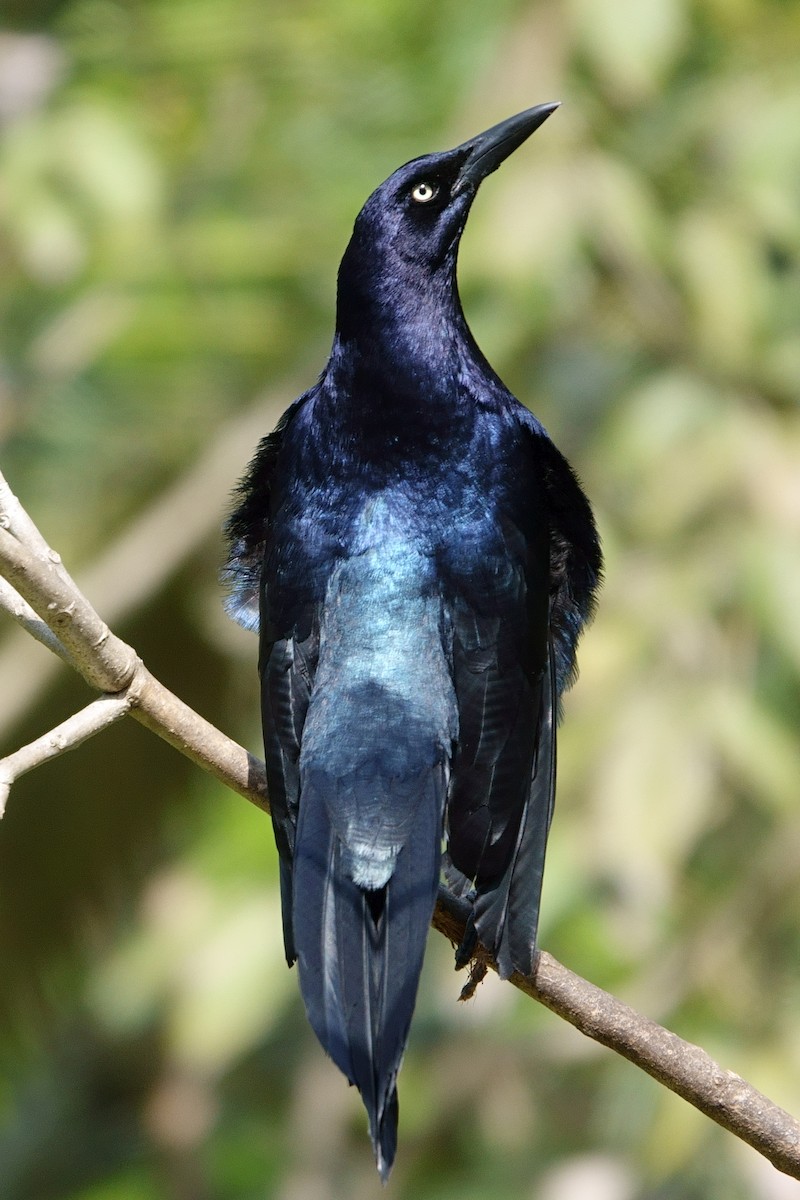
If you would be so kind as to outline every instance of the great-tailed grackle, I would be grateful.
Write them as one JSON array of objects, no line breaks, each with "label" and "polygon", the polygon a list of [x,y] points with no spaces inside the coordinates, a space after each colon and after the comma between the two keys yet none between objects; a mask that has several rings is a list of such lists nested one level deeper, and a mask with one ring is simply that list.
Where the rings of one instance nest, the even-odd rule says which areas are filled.
[{"label": "great-tailed grackle", "polygon": [[456,285],[457,248],[477,188],[558,106],[545,103],[508,119],[450,151],[418,158],[397,170],[366,200],[339,270],[336,330],[329,362],[316,385],[291,405],[274,432],[263,439],[241,484],[229,524],[231,613],[246,626],[259,629],[263,725],[273,825],[280,857],[284,939],[288,963],[296,961],[309,1020],[325,1049],[364,1098],[379,1172],[386,1180],[397,1149],[397,1073],[404,1053],[440,875],[471,905],[470,923],[457,960],[466,962],[477,939],[495,956],[501,975],[533,969],[543,862],[554,797],[556,716],[560,695],[574,675],[576,643],[592,609],[602,561],[591,509],[573,472],[535,417],[512,396],[481,354],[465,322]]}]

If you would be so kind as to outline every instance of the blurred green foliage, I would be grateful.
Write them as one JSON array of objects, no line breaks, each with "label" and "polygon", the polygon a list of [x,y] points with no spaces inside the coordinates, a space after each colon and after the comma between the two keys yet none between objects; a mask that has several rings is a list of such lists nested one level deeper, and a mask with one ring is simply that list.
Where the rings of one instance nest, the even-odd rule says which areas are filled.
[{"label": "blurred green foliage", "polygon": [[[607,553],[607,582],[561,735],[559,796],[545,887],[542,944],[571,966],[704,1047],[791,1110],[800,1112],[800,412],[800,11],[782,0],[495,0],[334,0],[6,0],[0,20],[0,431],[4,472],[71,568],[90,562],[252,404],[260,388],[291,378],[284,405],[321,369],[332,329],[336,264],[362,199],[402,160],[454,143],[531,103],[561,97],[563,110],[483,188],[463,244],[463,300],[477,338],[512,390],[533,407],[581,473],[597,510]],[[0,1194],[1,1200],[134,1200],[367,1197],[380,1194],[359,1106],[309,1034],[282,952],[269,822],[133,725],[113,730],[18,784],[0,831]],[[782,1200],[791,1186],[759,1158],[657,1085],[494,980],[462,1007],[447,945],[432,937],[412,1041],[401,1079],[401,1151],[387,1195],[446,1200],[500,1195],[541,1200]],[[224,624],[216,578],[222,542],[214,535],[118,627],[169,685],[234,736],[257,748],[255,640]],[[64,671],[2,738],[9,749],[85,702],[86,691]],[[0,682],[0,716],[21,680],[9,671]],[[224,488],[206,499],[216,525],[228,505]],[[265,405],[265,432],[279,410]]]}]

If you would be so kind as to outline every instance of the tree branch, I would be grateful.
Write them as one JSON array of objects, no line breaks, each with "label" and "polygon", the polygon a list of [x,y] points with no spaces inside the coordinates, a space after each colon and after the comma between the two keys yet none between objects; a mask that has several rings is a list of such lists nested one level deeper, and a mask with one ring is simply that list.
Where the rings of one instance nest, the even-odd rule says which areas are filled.
[{"label": "tree branch", "polygon": [[724,1069],[701,1048],[646,1018],[615,997],[573,973],[547,953],[541,951],[533,977],[514,976],[510,982],[578,1028],[582,1033],[619,1053],[761,1153],[781,1172],[800,1179],[800,1125],[797,1120],[732,1071]]},{"label": "tree branch", "polygon": [[[79,585],[108,623],[114,626],[138,609],[197,549],[218,535],[220,522],[219,495],[227,490],[265,428],[272,428],[284,409],[286,395],[298,395],[305,385],[289,376],[261,395],[245,411],[230,416],[191,468],[147,505],[92,562],[81,568]],[[20,630],[4,640],[0,650],[0,677],[14,678],[14,686],[5,694],[0,714],[0,735],[28,712],[59,666],[54,659],[40,654]],[[32,549],[34,544],[25,532],[36,527],[19,525],[29,519],[7,485],[0,483],[0,511],[14,509],[17,525],[10,530]]]},{"label": "tree branch", "polygon": [[92,687],[112,696],[126,691],[130,715],[224,783],[267,811],[265,766],[186,705],[150,673],[131,647],[112,634],[61,564],[59,556],[46,545],[37,530],[30,540],[34,545],[24,544],[9,530],[25,528],[7,506],[11,492],[0,473],[0,572],[25,603],[16,605],[18,619],[31,621],[27,614],[31,611],[56,635],[75,668]]},{"label": "tree branch", "polygon": [[[0,762],[0,801],[15,777],[97,732],[126,711],[235,791],[268,812],[264,765],[192,710],[154,678],[131,648],[111,633],[42,538],[0,475],[0,573],[9,583],[0,593],[0,603],[30,632],[68,659],[90,684],[108,694],[43,737]],[[800,1123],[739,1076],[720,1067],[706,1052],[643,1016],[542,952],[532,977],[513,975],[510,982],[594,1039],[619,1053],[756,1149],[785,1174],[800,1179]],[[434,917],[434,926],[457,945],[463,937],[468,906],[442,890]],[[479,949],[474,979],[496,964]]]},{"label": "tree branch", "polygon": [[[580,1032],[620,1054],[762,1154],[781,1172],[800,1180],[800,1122],[736,1074],[721,1067],[703,1049],[687,1041],[639,1013],[609,993],[571,971],[546,952],[541,951],[533,975],[513,974],[508,982],[577,1028]],[[441,888],[433,925],[456,945],[462,938],[469,910],[468,905]],[[492,958],[480,949],[478,957],[478,978],[487,966],[497,970]],[[464,990],[471,994],[471,981]]]}]

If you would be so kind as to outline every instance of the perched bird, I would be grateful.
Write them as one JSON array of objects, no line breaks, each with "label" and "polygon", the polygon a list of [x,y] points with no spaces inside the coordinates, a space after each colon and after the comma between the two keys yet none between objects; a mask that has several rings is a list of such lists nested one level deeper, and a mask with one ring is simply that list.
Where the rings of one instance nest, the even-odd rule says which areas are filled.
[{"label": "perched bird", "polygon": [[357,219],[339,270],[336,329],[329,361],[316,385],[294,402],[256,451],[228,522],[230,611],[242,624],[259,630],[263,725],[272,820],[280,859],[284,941],[289,965],[296,961],[307,1015],[322,1045],[364,1099],[379,1172],[385,1181],[396,1155],[397,1077],[407,1040],[427,936],[441,877],[470,905],[471,918],[456,961],[466,962],[478,940],[494,955],[502,976],[533,969],[545,845],[555,797],[555,723],[560,696],[574,676],[576,643],[593,607],[602,561],[591,509],[574,474],[537,419],[509,392],[481,354],[464,319],[456,283],[457,247],[479,184],[556,109],[542,103],[446,152],[423,156],[399,168],[370,196]]}]

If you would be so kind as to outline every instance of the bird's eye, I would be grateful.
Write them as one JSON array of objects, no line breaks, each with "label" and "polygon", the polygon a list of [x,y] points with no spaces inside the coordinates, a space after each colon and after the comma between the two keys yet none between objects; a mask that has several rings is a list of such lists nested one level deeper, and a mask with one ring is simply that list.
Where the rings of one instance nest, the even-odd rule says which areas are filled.
[{"label": "bird's eye", "polygon": [[437,184],[426,181],[421,181],[412,188],[411,196],[414,201],[421,204],[426,204],[433,200],[438,193],[439,189]]}]

